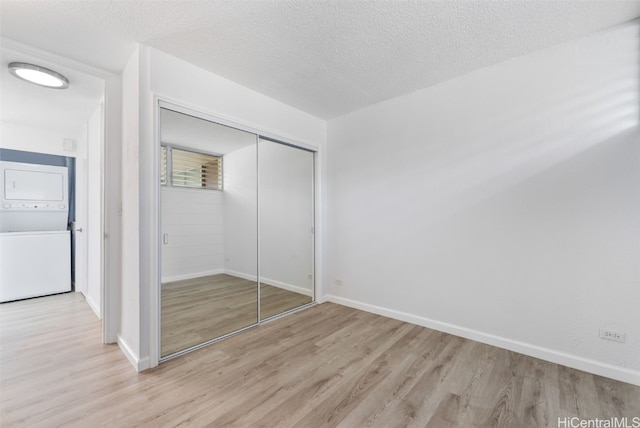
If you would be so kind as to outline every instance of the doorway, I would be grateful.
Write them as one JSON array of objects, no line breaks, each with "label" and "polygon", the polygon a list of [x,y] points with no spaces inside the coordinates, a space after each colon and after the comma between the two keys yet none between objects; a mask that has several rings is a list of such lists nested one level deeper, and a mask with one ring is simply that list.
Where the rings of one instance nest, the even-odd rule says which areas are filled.
[{"label": "doorway", "polygon": [[100,319],[104,315],[103,288],[104,202],[103,181],[105,111],[103,107],[105,96],[107,76],[103,73],[56,56],[7,41],[0,50],[1,63],[22,62],[34,64],[57,71],[67,77],[70,83],[68,89],[54,90],[18,80],[9,74],[6,68],[2,68],[2,104],[0,120],[3,128],[2,149],[30,153],[43,157],[49,156],[70,160],[74,167],[68,179],[71,189],[75,184],[75,192],[66,194],[72,197],[68,204],[74,204],[76,209],[68,209],[74,216],[65,221],[65,232],[75,234],[73,238],[65,238],[73,247],[74,256],[69,263],[69,273],[73,264],[74,291],[82,294],[89,305]]}]

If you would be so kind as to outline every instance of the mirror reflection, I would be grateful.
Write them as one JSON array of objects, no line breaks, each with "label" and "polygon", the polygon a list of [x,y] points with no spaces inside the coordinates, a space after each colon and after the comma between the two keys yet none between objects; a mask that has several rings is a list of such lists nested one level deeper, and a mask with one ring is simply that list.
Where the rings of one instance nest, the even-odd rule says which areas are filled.
[{"label": "mirror reflection", "polygon": [[260,318],[264,319],[312,302],[314,277],[313,264],[313,237],[314,215],[313,194],[314,154],[306,150],[266,140],[260,139],[258,147],[259,169],[260,253]]},{"label": "mirror reflection", "polygon": [[166,356],[252,325],[258,323],[257,260],[257,162],[256,135],[163,108],[160,112],[161,170],[161,239],[161,358]]},{"label": "mirror reflection", "polygon": [[263,320],[311,303],[314,297],[314,152],[265,139],[250,133],[165,108],[160,108],[160,244],[161,266],[160,302],[161,359],[256,324]]}]

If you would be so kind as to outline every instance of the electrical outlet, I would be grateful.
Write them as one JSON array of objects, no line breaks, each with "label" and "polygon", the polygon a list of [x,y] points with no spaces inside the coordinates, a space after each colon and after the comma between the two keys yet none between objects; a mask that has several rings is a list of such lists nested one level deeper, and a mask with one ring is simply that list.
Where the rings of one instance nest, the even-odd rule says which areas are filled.
[{"label": "electrical outlet", "polygon": [[614,341],[624,343],[625,341],[625,334],[623,333],[613,331],[609,330],[601,329],[599,331],[599,337],[602,339]]},{"label": "electrical outlet", "polygon": [[343,284],[343,280],[341,279],[335,279],[335,284],[338,286],[342,286]]}]

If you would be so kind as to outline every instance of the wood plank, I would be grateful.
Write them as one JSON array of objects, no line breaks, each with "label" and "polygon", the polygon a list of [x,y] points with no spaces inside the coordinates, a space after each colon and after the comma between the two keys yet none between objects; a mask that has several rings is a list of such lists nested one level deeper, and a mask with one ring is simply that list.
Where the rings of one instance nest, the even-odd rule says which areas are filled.
[{"label": "wood plank", "polygon": [[500,426],[521,427],[557,426],[557,417],[574,416],[585,419],[640,416],[640,387],[608,379],[428,329],[329,303],[319,305],[261,326],[173,360],[138,375],[115,345],[101,345],[101,324],[78,293],[0,304],[0,425],[4,427],[100,426],[271,427],[404,427],[411,426],[460,427]]}]

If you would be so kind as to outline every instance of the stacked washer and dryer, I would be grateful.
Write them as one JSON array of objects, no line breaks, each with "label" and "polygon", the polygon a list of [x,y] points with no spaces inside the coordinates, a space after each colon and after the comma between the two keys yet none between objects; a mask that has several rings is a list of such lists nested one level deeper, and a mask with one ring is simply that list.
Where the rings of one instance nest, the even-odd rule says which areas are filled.
[{"label": "stacked washer and dryer", "polygon": [[4,302],[71,291],[71,237],[68,229],[69,213],[68,167],[0,161],[0,180],[2,191],[0,206],[0,302]]}]

